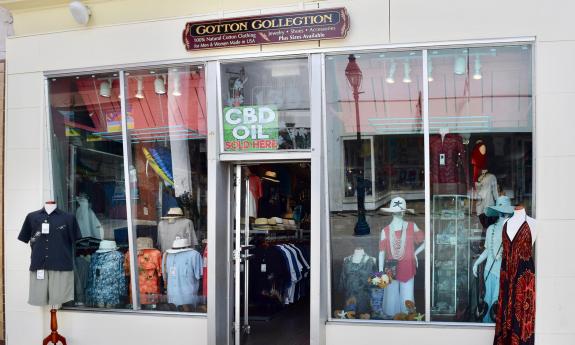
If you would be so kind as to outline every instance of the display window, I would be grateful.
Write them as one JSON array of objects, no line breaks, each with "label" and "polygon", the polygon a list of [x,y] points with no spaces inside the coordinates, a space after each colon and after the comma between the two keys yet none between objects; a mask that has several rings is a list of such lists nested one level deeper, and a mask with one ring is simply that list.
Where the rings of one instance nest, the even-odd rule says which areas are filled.
[{"label": "display window", "polygon": [[[385,52],[326,56],[326,123],[330,211],[331,319],[354,319],[447,322],[493,323],[497,306],[502,250],[502,226],[512,214],[515,206],[523,206],[528,214],[533,214],[533,156],[532,49],[526,45],[487,47],[469,47],[408,52]],[[426,276],[431,283],[425,288]]]},{"label": "display window", "polygon": [[291,59],[287,60],[272,60],[226,63],[221,65],[221,83],[222,117],[221,122],[223,152],[256,152],[298,150],[309,150],[311,143],[310,118],[310,101],[308,63],[307,59]]},{"label": "display window", "polygon": [[[124,105],[120,96],[120,72],[48,79],[48,88],[52,129],[52,156],[53,164],[54,196],[59,208],[76,217],[82,237],[74,245],[74,298],[63,307],[148,310],[205,313],[207,289],[207,181],[205,77],[202,66],[174,66],[176,67],[128,71],[124,72]],[[127,139],[128,153],[123,149]]]}]

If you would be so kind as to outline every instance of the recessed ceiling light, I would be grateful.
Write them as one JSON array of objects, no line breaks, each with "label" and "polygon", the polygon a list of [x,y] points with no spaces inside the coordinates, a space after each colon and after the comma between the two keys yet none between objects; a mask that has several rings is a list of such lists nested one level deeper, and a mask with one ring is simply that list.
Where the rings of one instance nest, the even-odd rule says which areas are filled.
[{"label": "recessed ceiling light", "polygon": [[156,72],[152,70],[148,72],[151,74],[155,74]]}]

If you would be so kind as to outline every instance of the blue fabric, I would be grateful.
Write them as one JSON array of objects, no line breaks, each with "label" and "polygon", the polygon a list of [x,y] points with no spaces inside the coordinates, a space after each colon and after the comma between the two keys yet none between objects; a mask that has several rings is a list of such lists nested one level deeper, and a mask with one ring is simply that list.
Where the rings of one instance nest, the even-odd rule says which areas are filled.
[{"label": "blue fabric", "polygon": [[166,252],[165,267],[165,273],[167,277],[167,286],[168,302],[177,305],[192,304],[196,304],[198,300],[197,295],[199,287],[199,281],[202,275],[203,262],[201,254],[194,249],[174,253]]},{"label": "blue fabric", "polygon": [[101,306],[112,306],[120,304],[123,297],[127,296],[127,283],[125,277],[123,263],[124,265],[124,256],[119,251],[111,251],[109,252],[99,253],[97,252],[93,254],[90,263],[88,274],[88,279],[86,291],[86,302],[88,305]]}]

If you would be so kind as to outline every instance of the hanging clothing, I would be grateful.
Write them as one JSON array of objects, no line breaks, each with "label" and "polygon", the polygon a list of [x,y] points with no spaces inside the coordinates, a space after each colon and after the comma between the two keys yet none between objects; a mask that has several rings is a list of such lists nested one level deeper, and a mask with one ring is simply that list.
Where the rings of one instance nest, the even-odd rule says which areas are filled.
[{"label": "hanging clothing", "polygon": [[416,228],[415,223],[409,222],[404,222],[404,229],[401,231],[392,231],[390,236],[390,225],[386,226],[382,231],[380,241],[379,250],[385,252],[386,261],[392,259],[397,260],[397,270],[395,280],[402,282],[406,282],[415,277],[416,272],[415,249],[424,241],[425,237],[424,232]]},{"label": "hanging clothing", "polygon": [[261,179],[255,175],[249,175],[249,187],[250,191],[249,196],[249,204],[250,208],[249,217],[257,218],[258,213],[258,209],[259,199],[263,196]]},{"label": "hanging clothing", "polygon": [[184,238],[189,239],[192,246],[196,246],[198,244],[198,240],[195,231],[193,222],[189,219],[181,217],[183,218],[169,219],[161,220],[158,225],[158,240],[161,252],[164,252],[171,248],[174,241],[177,237],[184,239]]},{"label": "hanging clothing", "polygon": [[482,170],[486,169],[487,165],[486,154],[481,152],[481,147],[483,147],[486,145],[482,141],[478,141],[474,147],[471,154],[471,164],[473,168],[473,182],[477,182],[479,177]]},{"label": "hanging clothing", "polygon": [[466,164],[464,164],[465,151],[465,147],[461,136],[457,134],[446,134],[442,139],[442,135],[431,135],[430,139],[431,179],[431,183],[465,183],[468,175],[468,169]]},{"label": "hanging clothing", "polygon": [[124,273],[124,256],[119,251],[110,251],[101,253],[94,253],[91,258],[88,274],[88,279],[86,291],[86,303],[91,306],[104,307],[113,307],[119,305],[124,297],[127,296],[127,284]]},{"label": "hanging clothing", "polygon": [[99,239],[102,239],[103,233],[103,229],[101,224],[94,212],[90,207],[87,199],[81,197],[77,199],[79,206],[76,210],[76,218],[81,231],[82,237],[91,237]]},{"label": "hanging clothing", "polygon": [[494,345],[534,345],[535,321],[535,267],[533,257],[531,230],[529,224],[525,220],[513,239],[510,239],[507,233],[507,222],[503,227],[503,254],[501,267],[498,306],[498,311],[496,317],[496,325]]},{"label": "hanging clothing", "polygon": [[200,253],[193,249],[187,249],[185,250],[168,250],[165,255],[164,264],[164,270],[167,282],[167,287],[168,303],[174,303],[176,306],[189,304],[194,305],[199,302],[197,295],[199,288],[199,281],[202,276],[202,257]]},{"label": "hanging clothing", "polygon": [[477,191],[477,196],[476,211],[478,215],[485,213],[485,209],[489,206],[495,206],[496,200],[499,196],[498,190],[497,179],[494,175],[490,173],[486,173],[486,174],[479,176],[479,180],[475,183]]},{"label": "hanging clothing", "polygon": [[345,257],[343,261],[342,270],[339,282],[339,289],[343,291],[346,301],[351,298],[355,298],[356,304],[356,315],[366,313],[370,313],[370,298],[371,300],[370,286],[367,279],[376,271],[376,262],[375,258],[371,257],[366,254],[365,253],[358,263],[354,263],[351,256]]},{"label": "hanging clothing", "polygon": [[87,284],[90,265],[90,257],[79,256],[74,259],[74,276],[75,296],[74,301],[77,303],[85,303],[86,299],[86,290]]},{"label": "hanging clothing", "polygon": [[[162,253],[156,248],[138,250],[137,261],[137,267],[139,286],[141,304],[155,304],[159,302],[160,298],[160,280],[162,276]],[[130,252],[127,252],[125,256],[125,260],[124,265],[129,273],[130,261]]]},{"label": "hanging clothing", "polygon": [[208,246],[206,245],[203,252],[202,257],[203,261],[202,280],[202,295],[206,297],[207,297],[208,293],[208,264]]}]

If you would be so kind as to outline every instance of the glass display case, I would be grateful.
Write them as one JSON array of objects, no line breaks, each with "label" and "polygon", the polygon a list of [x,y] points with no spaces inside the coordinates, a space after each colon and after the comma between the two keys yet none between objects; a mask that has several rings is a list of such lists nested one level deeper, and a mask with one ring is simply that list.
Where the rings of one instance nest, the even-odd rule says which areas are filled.
[{"label": "glass display case", "polygon": [[470,266],[470,254],[469,238],[471,225],[470,212],[470,198],[465,195],[434,195],[432,202],[432,294],[431,309],[432,317],[437,320],[455,321],[456,315],[463,313],[469,308]]}]

